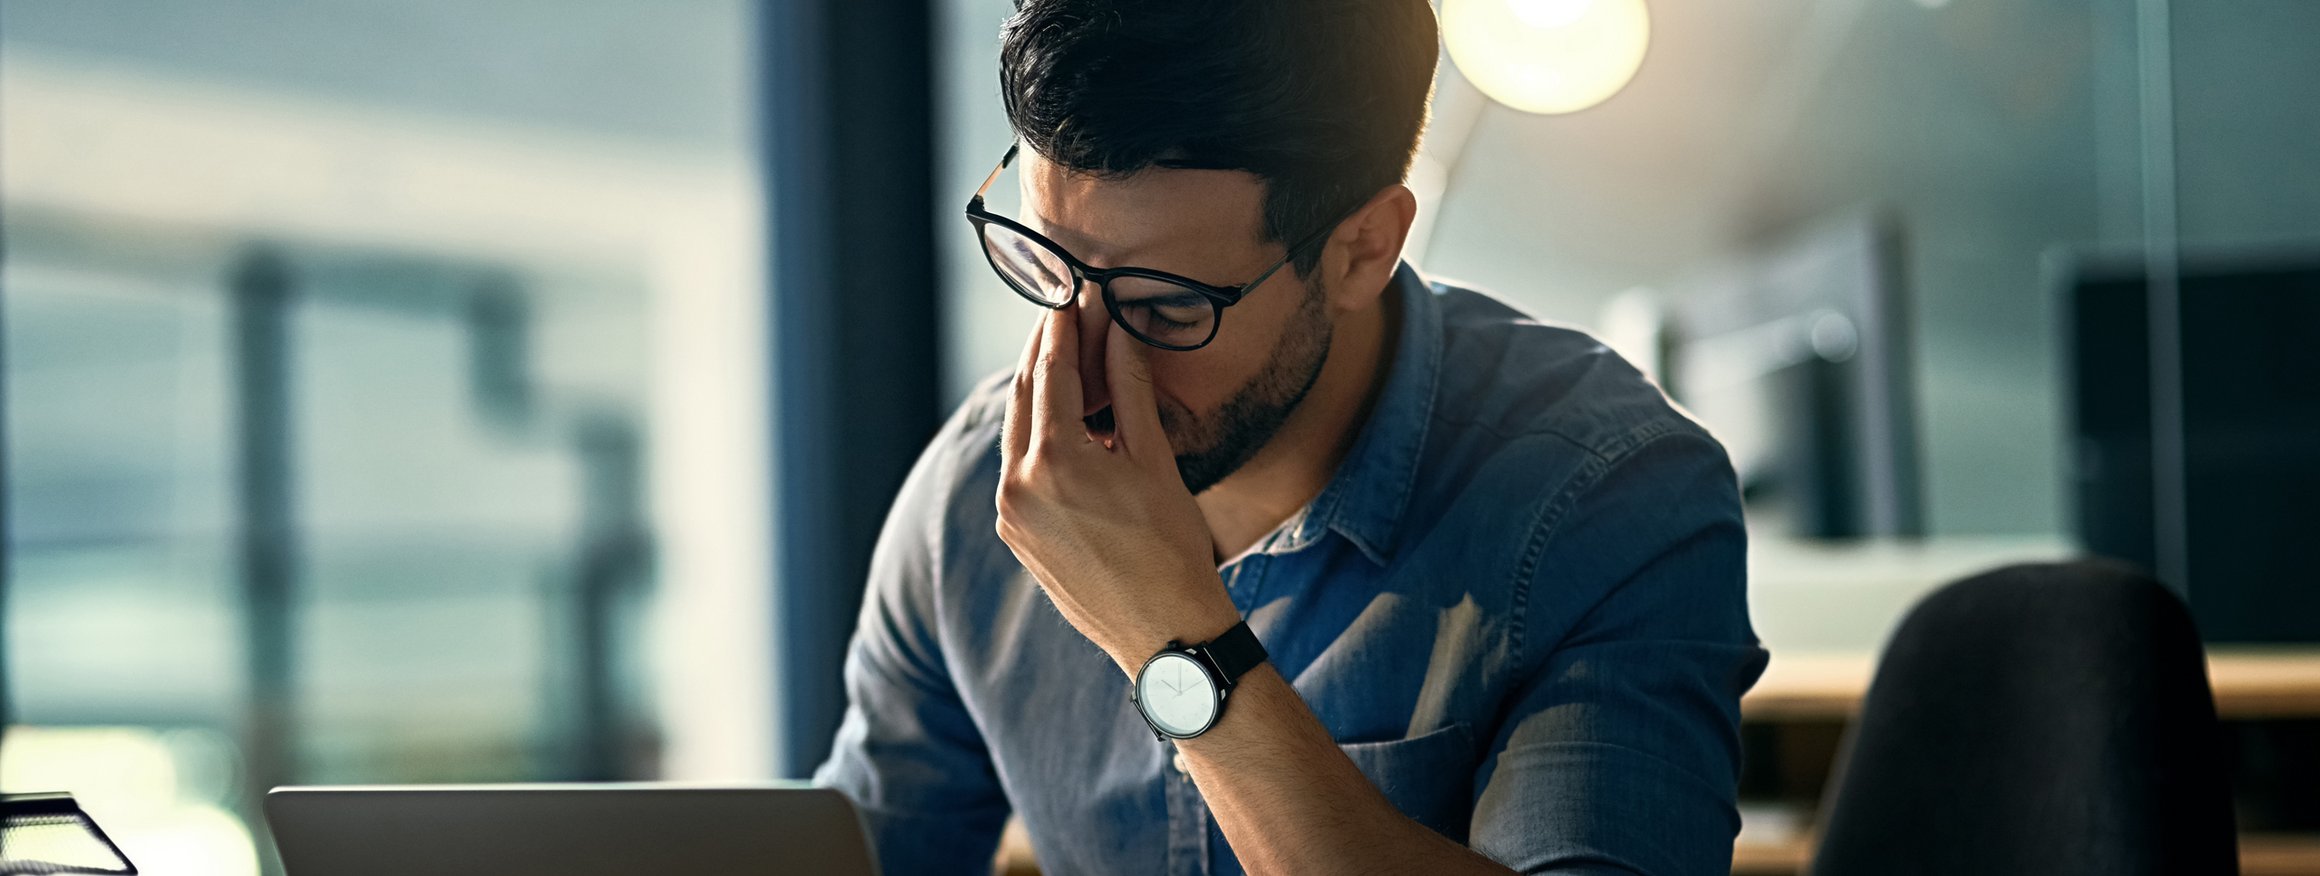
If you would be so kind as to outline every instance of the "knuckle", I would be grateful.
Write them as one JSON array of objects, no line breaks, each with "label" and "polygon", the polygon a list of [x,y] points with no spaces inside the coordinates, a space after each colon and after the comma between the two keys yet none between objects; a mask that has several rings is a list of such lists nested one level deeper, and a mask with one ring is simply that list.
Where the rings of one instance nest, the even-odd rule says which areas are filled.
[{"label": "knuckle", "polygon": [[1016,502],[1003,495],[998,499],[994,523],[995,530],[1003,539],[1011,536],[1020,530],[1019,521],[1021,510]]},{"label": "knuckle", "polygon": [[1032,480],[1032,465],[1027,458],[1023,463],[1016,466],[1013,471],[1002,474],[996,497],[997,508],[1003,517],[1018,517],[1029,508],[1037,494],[1037,486]]}]

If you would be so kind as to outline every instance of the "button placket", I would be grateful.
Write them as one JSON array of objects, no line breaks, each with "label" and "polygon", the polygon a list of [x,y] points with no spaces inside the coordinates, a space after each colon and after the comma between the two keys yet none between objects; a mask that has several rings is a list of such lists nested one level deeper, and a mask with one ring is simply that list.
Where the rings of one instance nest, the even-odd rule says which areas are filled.
[{"label": "button placket", "polygon": [[1168,813],[1167,873],[1183,876],[1196,876],[1207,873],[1206,838],[1208,812],[1188,774],[1180,769],[1170,769],[1163,772],[1163,787]]}]

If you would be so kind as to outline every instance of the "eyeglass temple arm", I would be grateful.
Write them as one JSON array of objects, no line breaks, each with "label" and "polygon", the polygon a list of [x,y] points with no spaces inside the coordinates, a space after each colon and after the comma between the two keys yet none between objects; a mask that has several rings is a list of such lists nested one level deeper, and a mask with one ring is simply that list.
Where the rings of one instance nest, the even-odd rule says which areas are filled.
[{"label": "eyeglass temple arm", "polygon": [[1019,144],[1011,144],[1002,158],[978,188],[970,201],[970,208],[980,206],[983,202],[988,189],[993,185],[997,178],[1016,157],[1018,153]]},{"label": "eyeglass temple arm", "polygon": [[1361,209],[1357,206],[1334,221],[1323,226],[1288,248],[1282,258],[1255,279],[1235,289],[1234,294],[1235,301],[1246,294],[1296,258],[1297,254],[1316,243],[1327,239],[1342,223]]}]

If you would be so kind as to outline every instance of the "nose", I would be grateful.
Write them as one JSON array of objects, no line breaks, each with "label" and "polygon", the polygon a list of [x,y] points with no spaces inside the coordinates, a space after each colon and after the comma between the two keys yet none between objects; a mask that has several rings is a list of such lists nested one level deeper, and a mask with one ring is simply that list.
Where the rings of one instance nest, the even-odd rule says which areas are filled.
[{"label": "nose", "polygon": [[1079,352],[1078,364],[1083,392],[1083,418],[1104,409],[1110,405],[1108,378],[1105,368],[1107,346],[1110,336],[1110,316],[1103,302],[1101,290],[1091,284],[1082,284],[1074,304],[1073,317],[1078,320]]}]

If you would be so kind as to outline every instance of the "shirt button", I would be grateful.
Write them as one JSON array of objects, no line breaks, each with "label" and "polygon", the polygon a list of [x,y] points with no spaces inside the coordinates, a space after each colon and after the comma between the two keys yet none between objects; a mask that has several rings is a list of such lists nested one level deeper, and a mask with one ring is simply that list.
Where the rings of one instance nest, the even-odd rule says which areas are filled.
[{"label": "shirt button", "polygon": [[1175,753],[1172,759],[1172,764],[1175,771],[1182,775],[1189,776],[1189,766],[1183,754],[1180,752]]}]

